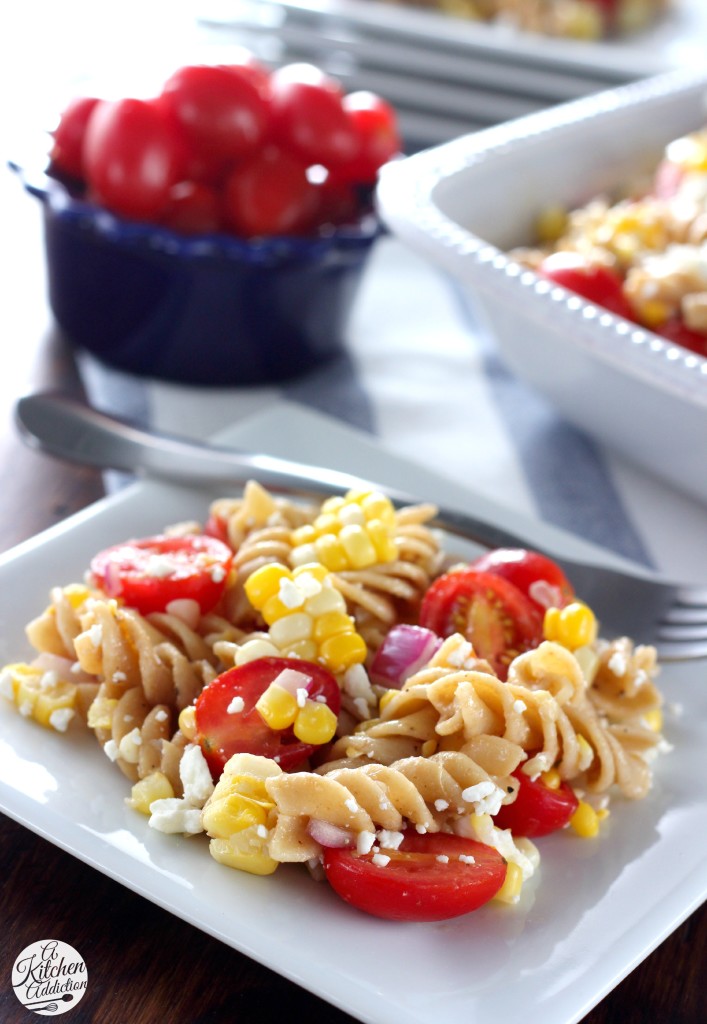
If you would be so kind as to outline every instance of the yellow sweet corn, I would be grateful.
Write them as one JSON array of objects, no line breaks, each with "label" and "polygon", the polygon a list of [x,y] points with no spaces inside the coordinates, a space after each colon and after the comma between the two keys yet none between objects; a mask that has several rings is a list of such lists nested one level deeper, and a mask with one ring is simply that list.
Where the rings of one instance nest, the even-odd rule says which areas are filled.
[{"label": "yellow sweet corn", "polygon": [[269,854],[267,848],[268,831],[267,824],[269,814],[274,805],[265,788],[265,779],[281,774],[279,766],[269,758],[243,753],[233,755],[225,765],[223,773],[202,812],[203,826],[211,839],[210,851],[214,859],[228,866],[260,875],[271,874],[278,864]]},{"label": "yellow sweet corn", "polygon": [[562,781],[559,772],[555,769],[551,769],[541,774],[540,779],[545,786],[550,789],[555,790],[559,789]]},{"label": "yellow sweet corn", "polygon": [[307,699],[303,707],[299,709],[294,722],[294,734],[301,742],[319,745],[329,742],[335,735],[337,724],[337,717],[331,709],[325,704]]},{"label": "yellow sweet corn", "polygon": [[578,806],[570,819],[570,825],[579,836],[583,838],[593,838],[599,833],[599,817],[597,811],[587,802],[580,800]]},{"label": "yellow sweet corn", "polygon": [[591,643],[597,638],[597,622],[594,614],[588,606],[579,601],[575,601],[562,608],[548,608],[545,613],[544,622],[544,636],[546,640],[557,642],[571,651]]},{"label": "yellow sweet corn", "polygon": [[520,897],[523,883],[523,875],[522,870],[518,864],[510,862],[507,865],[506,876],[504,882],[499,891],[498,891],[493,899],[506,903],[517,903]]},{"label": "yellow sweet corn", "polygon": [[300,709],[294,695],[273,681],[264,692],[255,704],[256,709],[269,727],[277,731],[286,729],[294,723]]},{"label": "yellow sweet corn", "polygon": [[196,714],[194,705],[189,705],[180,712],[178,720],[178,726],[183,735],[189,740],[193,740],[196,735]]},{"label": "yellow sweet corn", "polygon": [[535,229],[538,240],[541,243],[548,244],[556,241],[562,236],[566,229],[568,224],[568,213],[565,208],[558,206],[551,206],[541,212],[536,221]]},{"label": "yellow sweet corn", "polygon": [[76,712],[78,688],[75,684],[58,678],[57,674],[32,665],[17,663],[6,666],[2,672],[2,691],[8,699],[14,702],[23,716],[32,718],[44,727],[64,732]]},{"label": "yellow sweet corn", "polygon": [[643,721],[646,727],[657,733],[661,733],[663,726],[663,716],[660,708],[656,708],[646,712],[643,716]]},{"label": "yellow sweet corn", "polygon": [[293,547],[291,558],[293,564],[301,565],[311,561],[318,561],[334,572],[359,569],[383,562],[393,561],[398,555],[394,540],[395,524],[395,511],[389,499],[377,492],[351,491],[344,497],[331,498],[323,503],[320,514],[313,523],[293,531],[291,536]]},{"label": "yellow sweet corn", "polygon": [[[321,662],[334,673],[341,673],[353,665],[363,663],[367,654],[366,644],[357,631],[354,619],[347,613],[346,602],[334,585],[331,574],[326,565],[318,562],[304,564],[291,569],[279,563],[268,564],[255,571],[247,580],[245,586],[246,594],[254,608],[262,614],[269,627],[267,640],[258,639],[259,651],[266,644],[272,644],[276,654]],[[251,659],[245,644],[242,658],[237,657],[237,665]]]},{"label": "yellow sweet corn", "polygon": [[133,785],[129,802],[132,807],[139,812],[149,816],[151,804],[157,800],[175,797],[174,790],[168,778],[162,772],[156,771],[142,779]]},{"label": "yellow sweet corn", "polygon": [[669,161],[689,171],[707,172],[707,136],[701,132],[695,132],[682,137],[671,142],[666,150],[666,156]]}]

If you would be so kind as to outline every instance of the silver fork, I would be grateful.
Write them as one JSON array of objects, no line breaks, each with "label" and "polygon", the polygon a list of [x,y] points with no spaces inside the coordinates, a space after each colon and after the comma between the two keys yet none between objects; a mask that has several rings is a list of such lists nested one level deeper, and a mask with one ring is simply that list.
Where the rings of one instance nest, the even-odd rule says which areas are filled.
[{"label": "silver fork", "polygon": [[[47,393],[21,397],[16,406],[16,421],[22,437],[31,446],[52,455],[81,464],[196,484],[242,484],[253,478],[276,493],[300,497],[330,495],[361,487],[373,487],[387,494],[397,507],[421,500],[382,484],[336,471],[271,456],[201,444],[178,437],[148,431],[128,421],[108,415],[62,395]],[[707,587],[671,582],[637,565],[625,569],[566,556],[462,510],[439,507],[436,525],[447,532],[486,547],[532,547],[552,557],[563,568],[578,594],[592,607],[606,632],[628,636],[639,642],[655,644],[664,660],[681,660],[707,657]]]}]

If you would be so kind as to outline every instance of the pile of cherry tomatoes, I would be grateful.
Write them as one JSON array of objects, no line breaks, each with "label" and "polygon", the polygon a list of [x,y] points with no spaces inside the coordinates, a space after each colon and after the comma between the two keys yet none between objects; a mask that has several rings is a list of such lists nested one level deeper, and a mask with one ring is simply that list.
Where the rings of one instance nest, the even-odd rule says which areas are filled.
[{"label": "pile of cherry tomatoes", "polygon": [[314,234],[323,226],[353,222],[362,214],[363,196],[369,196],[381,166],[401,151],[395,110],[378,95],[364,91],[345,94],[337,80],[311,64],[291,64],[270,72],[249,55],[228,66],[197,64],[180,67],[164,83],[157,97],[105,100],[92,96],[79,96],[66,105],[53,136],[51,171],[81,184],[88,199],[120,216],[161,225],[189,234],[225,231],[243,238]]}]

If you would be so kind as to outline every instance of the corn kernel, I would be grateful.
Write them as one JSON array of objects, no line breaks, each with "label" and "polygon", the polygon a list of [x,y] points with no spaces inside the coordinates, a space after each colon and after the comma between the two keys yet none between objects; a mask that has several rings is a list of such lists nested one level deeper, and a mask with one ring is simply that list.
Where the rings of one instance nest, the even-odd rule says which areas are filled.
[{"label": "corn kernel", "polygon": [[375,519],[368,522],[367,527],[368,536],[373,545],[379,562],[388,562],[396,560],[398,553],[397,547],[388,527],[381,519]]},{"label": "corn kernel", "polygon": [[643,716],[643,722],[645,723],[646,727],[657,733],[661,733],[663,726],[663,716],[660,708],[656,708],[646,712]]},{"label": "corn kernel", "polygon": [[92,702],[88,710],[87,720],[89,728],[94,729],[110,729],[112,724],[112,719],[114,710],[118,703],[117,699],[113,699],[104,697],[96,697]]},{"label": "corn kernel", "polygon": [[367,653],[366,643],[357,632],[351,632],[330,637],[323,642],[320,648],[320,655],[322,659],[332,672],[337,673],[342,672],[353,665],[364,663]]},{"label": "corn kernel", "polygon": [[336,515],[345,503],[345,499],[340,496],[332,496],[324,501],[321,507],[322,513]]},{"label": "corn kernel", "polygon": [[597,629],[596,619],[592,611],[581,602],[575,601],[560,609],[552,607],[547,609],[544,618],[544,635],[546,640],[554,641],[572,650],[590,644],[596,639]]},{"label": "corn kernel", "polygon": [[272,623],[270,627],[270,637],[273,643],[282,650],[299,641],[311,639],[313,627],[313,620],[311,616],[303,612],[293,612]]},{"label": "corn kernel", "polygon": [[202,820],[205,830],[212,838],[226,838],[250,828],[266,825],[268,810],[259,803],[237,794],[227,797],[209,801],[202,814]]},{"label": "corn kernel", "polygon": [[519,865],[513,862],[508,862],[504,883],[495,895],[494,899],[506,903],[517,903],[520,897],[523,883],[523,875],[522,870]]},{"label": "corn kernel", "polygon": [[369,523],[374,520],[380,520],[386,527],[390,528],[395,525],[395,513],[393,505],[388,498],[377,492],[371,492],[359,500],[365,516]]},{"label": "corn kernel", "polygon": [[303,609],[315,618],[332,613],[345,613],[347,605],[343,596],[334,586],[323,586],[321,592],[307,599]]},{"label": "corn kernel", "polygon": [[354,624],[351,616],[343,612],[335,611],[318,616],[314,623],[313,636],[316,641],[320,643],[329,637],[344,633],[351,632],[354,628]]},{"label": "corn kernel", "polygon": [[337,534],[342,525],[338,515],[333,513],[325,513],[318,516],[314,522],[314,528],[318,536],[325,534]]},{"label": "corn kernel", "polygon": [[307,575],[311,576],[321,584],[328,578],[329,573],[325,566],[317,562],[305,563],[300,565],[293,569],[292,576],[295,581],[301,577]]},{"label": "corn kernel", "polygon": [[321,562],[331,571],[343,571],[347,569],[349,564],[345,549],[339,539],[334,534],[324,534],[318,538],[314,545]]},{"label": "corn kernel", "polygon": [[268,687],[255,704],[255,708],[269,727],[274,730],[279,731],[287,728],[293,724],[298,712],[296,697],[273,681]]},{"label": "corn kernel", "polygon": [[294,725],[294,735],[304,743],[320,745],[329,742],[335,734],[337,725],[337,717],[331,709],[325,704],[310,700],[307,700],[297,715]]},{"label": "corn kernel", "polygon": [[260,609],[263,618],[268,625],[271,626],[283,618],[291,614],[292,609],[285,605],[278,594],[274,594],[267,599]]},{"label": "corn kernel", "polygon": [[431,739],[426,741],[422,744],[421,751],[421,755],[424,757],[431,757],[437,752],[438,746],[437,741]]},{"label": "corn kernel", "polygon": [[128,802],[134,809],[148,816],[150,815],[150,807],[155,800],[173,798],[175,794],[173,788],[166,775],[158,771],[150,774],[133,785],[130,798]]},{"label": "corn kernel", "polygon": [[541,782],[548,788],[554,790],[559,789],[562,781],[559,772],[555,769],[551,769],[541,774]]},{"label": "corn kernel", "polygon": [[303,545],[312,543],[316,538],[317,532],[313,525],[307,524],[292,531],[291,536],[291,542],[294,547],[299,547]]},{"label": "corn kernel", "polygon": [[63,594],[66,598],[73,609],[76,610],[82,606],[89,596],[89,591],[87,587],[81,584],[71,584],[63,588]]},{"label": "corn kernel", "polygon": [[636,302],[634,301],[639,315],[643,324],[650,328],[661,326],[670,318],[672,311],[671,307],[667,303],[656,300],[649,300]]},{"label": "corn kernel", "polygon": [[551,206],[540,212],[536,221],[535,228],[538,241],[545,244],[557,241],[563,234],[567,228],[568,218],[568,214],[565,208],[558,206]]},{"label": "corn kernel", "polygon": [[593,748],[584,736],[577,734],[577,741],[579,749],[579,762],[580,770],[586,770],[591,764],[594,759],[595,754]]},{"label": "corn kernel", "polygon": [[339,536],[350,565],[351,569],[359,569],[375,564],[377,560],[377,552],[363,525],[350,523],[342,527]]},{"label": "corn kernel", "polygon": [[278,862],[268,855],[265,845],[250,845],[256,841],[248,829],[227,839],[219,838],[211,839],[209,846],[211,855],[216,861],[232,868],[245,871],[257,875],[265,876],[273,873],[278,868]]},{"label": "corn kernel", "polygon": [[285,577],[289,578],[290,572],[287,568],[279,563],[269,563],[255,570],[245,581],[244,588],[247,597],[252,606],[258,610],[262,610],[266,603],[278,594],[281,580]]},{"label": "corn kernel", "polygon": [[57,728],[53,719],[54,712],[64,710],[74,711],[76,700],[76,685],[59,681],[47,689],[40,689],[36,697],[33,713],[35,721],[47,728]]},{"label": "corn kernel", "polygon": [[389,689],[382,695],[379,701],[379,710],[381,713],[390,702],[398,691],[394,689]]},{"label": "corn kernel", "polygon": [[191,705],[182,709],[179,715],[178,722],[179,729],[186,738],[190,740],[194,739],[196,732],[196,720],[195,707]]},{"label": "corn kernel", "polygon": [[591,805],[584,801],[579,801],[578,806],[570,819],[570,825],[579,836],[583,838],[593,838],[599,833],[599,819],[597,813]]},{"label": "corn kernel", "polygon": [[245,642],[242,646],[238,647],[235,658],[235,664],[239,666],[264,657],[268,657],[279,656],[281,652],[273,643],[264,638],[256,638]]}]

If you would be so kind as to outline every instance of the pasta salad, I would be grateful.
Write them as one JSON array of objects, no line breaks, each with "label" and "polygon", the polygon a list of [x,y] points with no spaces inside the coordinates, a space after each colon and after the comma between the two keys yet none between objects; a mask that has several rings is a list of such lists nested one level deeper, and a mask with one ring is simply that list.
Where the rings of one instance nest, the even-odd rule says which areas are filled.
[{"label": "pasta salad", "polygon": [[539,552],[504,548],[460,564],[433,526],[436,507],[425,504],[397,508],[376,491],[357,491],[309,507],[277,498],[252,481],[241,496],[213,501],[203,521],[175,524],[157,536],[122,542],[95,555],[82,581],[52,589],[49,604],[26,628],[35,657],[2,668],[0,691],[26,717],[67,736],[88,729],[126,780],[126,801],[159,832],[195,837],[222,866],[268,876],[284,863],[300,863],[358,910],[398,921],[431,921],[461,916],[492,900],[518,903],[524,884],[538,869],[542,836],[566,828],[569,842],[599,837],[614,800],[643,798],[651,790],[651,759],[664,748],[656,651],[625,638],[603,639],[592,611],[577,597],[560,567]]}]

